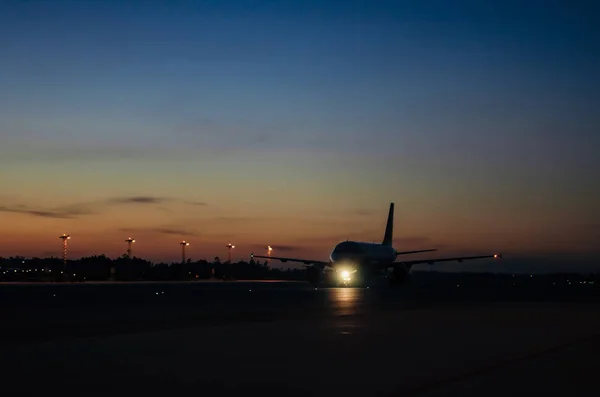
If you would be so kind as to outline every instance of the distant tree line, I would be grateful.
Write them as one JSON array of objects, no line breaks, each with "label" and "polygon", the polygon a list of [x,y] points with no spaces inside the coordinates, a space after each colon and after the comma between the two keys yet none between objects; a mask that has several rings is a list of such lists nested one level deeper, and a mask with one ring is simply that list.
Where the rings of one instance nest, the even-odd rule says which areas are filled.
[{"label": "distant tree line", "polygon": [[68,260],[65,265],[62,259],[54,257],[48,258],[30,258],[20,257],[0,258],[0,281],[105,281],[109,280],[122,281],[182,281],[205,280],[210,278],[247,280],[252,279],[277,279],[300,280],[305,279],[305,271],[301,269],[293,269],[285,270],[269,267],[266,262],[261,263],[253,260],[248,262],[222,263],[217,256],[212,262],[205,260],[192,261],[188,259],[185,263],[156,263],[137,257],[128,258],[126,255],[113,259],[103,255],[98,255],[72,260]]},{"label": "distant tree line", "polygon": [[[0,258],[0,282],[21,281],[57,281],[74,282],[97,281],[188,281],[213,279],[232,280],[307,280],[306,269],[290,269],[284,270],[268,266],[268,262],[250,261],[242,261],[231,263],[221,262],[218,256],[211,261],[203,260],[193,261],[189,259],[184,263],[156,263],[137,257],[130,258],[126,255],[113,259],[103,255],[96,255],[65,262],[60,258],[32,258],[18,257]],[[482,288],[498,286],[520,287],[525,286],[560,286],[581,285],[600,286],[600,274],[557,273],[544,275],[495,273],[476,273],[470,272],[456,273],[414,270],[411,275],[411,284],[422,284],[434,287],[452,284]]]}]

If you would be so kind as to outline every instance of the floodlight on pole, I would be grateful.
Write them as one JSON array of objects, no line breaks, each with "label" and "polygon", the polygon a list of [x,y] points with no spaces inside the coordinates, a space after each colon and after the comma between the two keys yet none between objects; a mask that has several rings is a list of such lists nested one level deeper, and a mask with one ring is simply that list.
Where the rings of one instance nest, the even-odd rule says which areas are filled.
[{"label": "floodlight on pole", "polygon": [[232,244],[230,243],[226,245],[226,248],[228,248],[228,262],[231,263],[232,257],[232,249],[236,247]]},{"label": "floodlight on pole", "polygon": [[185,263],[186,261],[186,247],[189,246],[189,242],[183,241],[179,243],[181,244],[182,250],[182,263]]},{"label": "floodlight on pole", "polygon": [[70,235],[66,234],[59,236],[59,239],[62,239],[63,243],[63,263],[65,266],[67,262],[67,258],[68,240],[70,239]]},{"label": "floodlight on pole", "polygon": [[135,243],[136,240],[130,237],[124,241],[127,242],[128,246],[127,251],[127,255],[130,260],[132,257],[132,244]]}]

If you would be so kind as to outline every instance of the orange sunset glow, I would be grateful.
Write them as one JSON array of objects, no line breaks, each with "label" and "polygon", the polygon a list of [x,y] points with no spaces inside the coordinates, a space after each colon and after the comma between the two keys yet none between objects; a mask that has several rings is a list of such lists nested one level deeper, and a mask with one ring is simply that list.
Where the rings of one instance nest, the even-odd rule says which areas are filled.
[{"label": "orange sunset glow", "polygon": [[[136,239],[134,255],[158,261],[176,260],[180,254],[179,243],[183,240],[193,242],[187,249],[187,257],[195,259],[227,256],[226,242],[234,242],[233,259],[248,259],[251,252],[262,253],[269,244],[279,255],[326,259],[333,245],[346,239],[377,242],[381,241],[389,200],[396,199],[395,247],[403,249],[439,248],[435,255],[488,253],[502,251],[514,256],[577,255],[586,256],[596,249],[582,218],[577,223],[577,213],[553,211],[552,203],[500,198],[492,182],[483,187],[472,186],[469,196],[445,190],[433,183],[412,189],[403,188],[409,180],[392,187],[381,186],[384,194],[342,181],[331,191],[326,191],[327,181],[309,171],[318,164],[287,164],[294,171],[291,180],[280,179],[280,191],[272,180],[263,187],[248,177],[253,169],[259,175],[260,167],[248,164],[242,176],[226,175],[214,180],[208,173],[193,178],[192,171],[178,182],[170,175],[157,169],[158,176],[148,167],[128,167],[130,183],[116,179],[110,182],[109,170],[102,176],[101,167],[94,171],[99,178],[95,181],[76,168],[56,165],[45,169],[29,167],[40,172],[35,176],[12,182],[13,190],[23,193],[3,196],[0,256],[61,256],[62,248],[56,237],[63,233],[70,233],[69,254],[71,258],[103,253],[113,257],[124,254],[127,248],[124,239],[130,236]],[[69,182],[61,187],[49,183],[53,174]],[[145,194],[132,195],[134,188]],[[564,225],[558,232],[556,225]]]}]

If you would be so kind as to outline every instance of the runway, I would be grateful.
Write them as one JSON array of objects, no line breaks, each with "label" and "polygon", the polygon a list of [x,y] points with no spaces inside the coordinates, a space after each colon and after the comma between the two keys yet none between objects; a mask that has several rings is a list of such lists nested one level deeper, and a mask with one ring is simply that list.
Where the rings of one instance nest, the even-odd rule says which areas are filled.
[{"label": "runway", "polygon": [[563,395],[595,395],[595,359],[600,352],[600,321],[596,294],[573,291],[543,295],[538,291],[483,291],[453,286],[443,291],[414,287],[399,291],[384,289],[316,289],[301,283],[159,283],[140,285],[70,285],[2,286],[0,294],[4,316],[0,349],[3,386],[10,396],[59,392],[63,395],[103,396],[108,394],[173,395],[195,393],[204,395],[331,396],[450,396]]}]

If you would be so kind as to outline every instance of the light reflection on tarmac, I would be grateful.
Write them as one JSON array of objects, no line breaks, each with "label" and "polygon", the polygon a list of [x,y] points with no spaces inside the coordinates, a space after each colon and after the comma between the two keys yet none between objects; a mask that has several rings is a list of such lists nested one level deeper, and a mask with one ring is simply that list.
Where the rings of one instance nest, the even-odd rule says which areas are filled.
[{"label": "light reflection on tarmac", "polygon": [[[304,284],[232,283],[221,287],[172,285],[122,286],[118,289],[105,285],[83,286],[79,289],[56,287],[2,292],[4,317],[0,360],[3,393],[9,396],[51,394],[86,396],[123,395],[185,395],[336,396],[434,396],[593,395],[597,357],[600,352],[598,304],[569,303],[493,302],[470,304],[449,293],[419,303],[408,293],[352,288],[313,289]],[[11,298],[20,301],[18,313],[6,311]],[[165,294],[155,295],[157,289]]]}]

